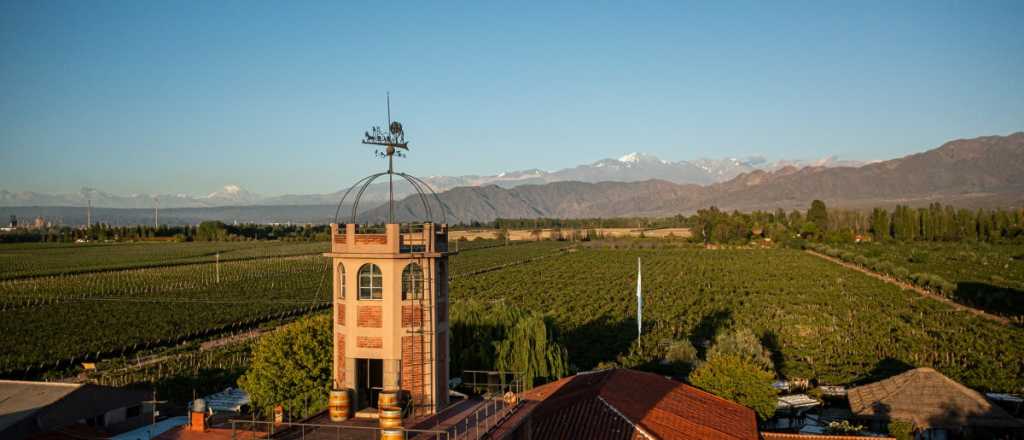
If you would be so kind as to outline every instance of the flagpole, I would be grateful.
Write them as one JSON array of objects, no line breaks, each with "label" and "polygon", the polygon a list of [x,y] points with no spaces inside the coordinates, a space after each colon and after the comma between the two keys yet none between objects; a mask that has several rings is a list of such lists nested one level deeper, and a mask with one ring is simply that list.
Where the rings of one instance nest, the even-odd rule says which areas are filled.
[{"label": "flagpole", "polygon": [[642,269],[640,257],[638,257],[638,263],[637,294],[637,317],[638,335],[638,339],[642,334],[642,308],[643,304],[642,297]]}]

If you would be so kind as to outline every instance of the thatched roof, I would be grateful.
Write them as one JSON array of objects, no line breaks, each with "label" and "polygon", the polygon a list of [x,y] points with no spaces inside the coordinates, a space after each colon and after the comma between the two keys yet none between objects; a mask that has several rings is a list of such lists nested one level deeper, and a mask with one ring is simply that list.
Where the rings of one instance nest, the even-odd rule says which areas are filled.
[{"label": "thatched roof", "polygon": [[848,398],[851,410],[856,417],[885,420],[899,419],[913,422],[919,429],[936,428],[956,428],[966,426],[1001,428],[1024,428],[1024,421],[1014,418],[1001,408],[992,404],[981,394],[945,376],[931,368],[917,368],[881,381],[848,390]]}]

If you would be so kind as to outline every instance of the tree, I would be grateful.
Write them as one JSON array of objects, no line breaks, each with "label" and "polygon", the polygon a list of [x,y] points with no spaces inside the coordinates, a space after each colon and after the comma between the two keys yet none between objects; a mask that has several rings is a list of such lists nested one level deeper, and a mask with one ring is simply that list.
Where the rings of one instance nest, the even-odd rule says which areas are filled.
[{"label": "tree", "polygon": [[825,203],[817,199],[812,201],[810,208],[807,213],[807,221],[812,222],[817,226],[818,230],[823,233],[828,230],[828,212]]},{"label": "tree", "polygon": [[737,402],[754,410],[763,421],[769,418],[775,413],[777,391],[772,385],[773,375],[754,364],[734,355],[728,354],[712,355],[689,376],[690,383],[697,387],[723,398]]},{"label": "tree", "polygon": [[196,241],[220,241],[225,239],[227,235],[227,230],[225,225],[219,221],[203,221],[198,228],[195,237]]},{"label": "tree", "polygon": [[714,343],[707,353],[708,358],[717,355],[732,355],[740,358],[766,371],[774,371],[774,366],[771,357],[771,353],[765,349],[755,334],[747,328],[740,328],[719,333],[715,338]]},{"label": "tree", "polygon": [[260,338],[253,351],[250,368],[238,381],[238,385],[249,394],[255,409],[266,410],[277,404],[283,405],[286,411],[303,416],[326,407],[328,394],[331,388],[332,342],[331,319],[330,315],[318,315],[295,322]]},{"label": "tree", "polygon": [[519,371],[526,372],[527,388],[537,379],[544,380],[556,379],[568,374],[568,357],[566,349],[558,343],[553,324],[538,312],[531,312],[501,303],[494,304],[471,301],[461,301],[452,305],[450,310],[451,358],[451,371],[456,372],[469,369]]},{"label": "tree", "polygon": [[882,241],[890,239],[890,226],[889,215],[885,209],[879,208],[875,208],[872,213],[871,218],[871,229],[872,235],[875,241]]},{"label": "tree", "polygon": [[698,360],[697,350],[689,340],[683,339],[679,339],[671,342],[666,352],[664,360],[669,364],[687,373],[697,364]]}]

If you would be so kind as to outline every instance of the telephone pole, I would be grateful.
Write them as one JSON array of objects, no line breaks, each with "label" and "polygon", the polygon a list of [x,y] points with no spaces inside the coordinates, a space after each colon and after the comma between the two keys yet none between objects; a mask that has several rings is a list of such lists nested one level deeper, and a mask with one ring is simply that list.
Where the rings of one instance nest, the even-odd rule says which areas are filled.
[{"label": "telephone pole", "polygon": [[155,230],[159,228],[159,198],[154,196],[155,206],[154,226]]}]

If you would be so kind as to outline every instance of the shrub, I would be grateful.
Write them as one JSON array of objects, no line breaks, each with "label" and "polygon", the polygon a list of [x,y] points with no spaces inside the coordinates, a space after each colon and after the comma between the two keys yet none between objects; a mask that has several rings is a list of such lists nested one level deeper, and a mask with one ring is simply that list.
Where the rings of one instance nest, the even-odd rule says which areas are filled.
[{"label": "shrub", "polygon": [[757,413],[760,419],[765,420],[771,417],[775,411],[777,390],[772,387],[773,375],[754,364],[734,355],[724,354],[711,356],[690,375],[689,380],[695,386],[711,393],[751,408]]},{"label": "shrub", "polygon": [[914,437],[914,427],[911,422],[902,420],[891,420],[888,425],[888,432],[897,440],[912,440]]},{"label": "shrub", "polygon": [[274,405],[281,404],[288,411],[307,409],[315,412],[326,407],[328,392],[331,387],[332,344],[331,315],[320,315],[306,318],[261,337],[253,351],[250,368],[238,381],[238,385],[249,394],[255,408],[266,411]]},{"label": "shrub", "polygon": [[903,267],[896,267],[893,272],[893,276],[894,276],[900,279],[906,279],[909,275],[910,274],[909,270]]},{"label": "shrub", "polygon": [[727,331],[718,334],[715,338],[713,346],[708,350],[707,358],[717,355],[733,355],[753,364],[766,371],[774,371],[774,366],[771,358],[771,354],[768,350],[764,348],[757,336],[750,330],[746,328],[740,328]]},{"label": "shrub", "polygon": [[666,361],[673,364],[691,366],[697,361],[697,352],[693,345],[686,339],[673,341],[669,346],[665,356]]}]

